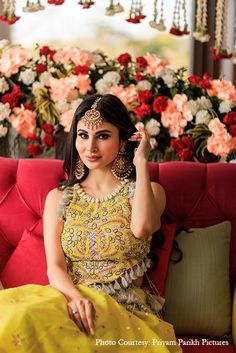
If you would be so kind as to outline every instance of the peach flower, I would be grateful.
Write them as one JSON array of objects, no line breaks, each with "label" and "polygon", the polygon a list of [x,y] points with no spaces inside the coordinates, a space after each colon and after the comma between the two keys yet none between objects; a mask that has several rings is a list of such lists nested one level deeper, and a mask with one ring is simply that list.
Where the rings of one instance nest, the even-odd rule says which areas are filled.
[{"label": "peach flower", "polygon": [[123,85],[112,85],[109,93],[113,94],[119,98],[123,103],[126,107],[127,109],[138,106],[139,104],[139,96],[133,84],[129,85],[131,86],[125,88]]},{"label": "peach flower", "polygon": [[61,50],[59,50],[55,53],[53,58],[56,63],[60,63],[66,65],[70,63],[72,61],[76,66],[79,65],[85,65],[89,66],[93,63],[92,56],[91,54],[78,48],[72,47],[66,47]]},{"label": "peach flower", "polygon": [[182,113],[184,117],[187,121],[191,121],[193,119],[193,115],[192,115],[190,110],[189,110],[187,105],[188,99],[186,95],[184,94],[176,94],[173,99],[173,101],[176,107],[177,111]]},{"label": "peach flower", "polygon": [[67,132],[69,132],[73,118],[74,114],[74,109],[70,109],[61,114],[59,120],[60,120],[60,124],[64,127],[64,131]]},{"label": "peach flower", "polygon": [[18,46],[15,47],[7,48],[2,51],[2,53],[0,61],[0,69],[1,73],[7,77],[9,77],[13,74],[17,73],[20,67],[26,65],[27,63],[31,58],[31,56],[29,52],[25,49],[21,48]]},{"label": "peach flower", "polygon": [[187,124],[187,121],[183,116],[177,109],[175,103],[169,99],[167,107],[165,111],[161,113],[161,121],[164,127],[169,128],[169,133],[171,137],[176,137],[176,138],[184,132],[184,128]]},{"label": "peach flower", "polygon": [[208,125],[209,130],[212,132],[212,135],[208,138],[207,143],[207,147],[208,151],[216,155],[221,157],[225,157],[234,150],[236,149],[236,137],[233,137],[228,133],[224,124],[220,122],[221,121],[217,118],[213,119],[212,119]]},{"label": "peach flower", "polygon": [[87,94],[88,91],[92,89],[91,85],[91,81],[88,75],[79,74],[77,77],[77,86],[76,86],[79,90],[79,92],[83,95]]},{"label": "peach flower", "polygon": [[147,71],[153,76],[158,72],[162,70],[167,66],[169,65],[169,62],[167,60],[163,59],[161,59],[157,56],[155,54],[147,53],[144,57],[147,61],[148,62]]},{"label": "peach flower", "polygon": [[62,101],[67,99],[71,91],[72,90],[77,86],[78,82],[78,77],[74,75],[71,75],[71,76],[63,78],[57,79],[52,77],[49,81],[50,85],[50,91],[51,99],[55,102]]},{"label": "peach flower", "polygon": [[235,103],[236,103],[236,89],[232,82],[228,81],[221,80],[217,79],[219,80],[214,80],[210,81],[211,83],[211,88],[209,89],[207,89],[207,94],[208,92],[209,96],[216,96],[221,99],[225,101],[231,101]]},{"label": "peach flower", "polygon": [[11,114],[7,119],[12,125],[16,130],[18,134],[22,135],[23,137],[27,138],[30,133],[34,133],[36,128],[36,116],[37,116],[36,112],[33,112],[27,109],[26,110],[22,104],[21,108],[17,107],[13,109],[14,114]]}]

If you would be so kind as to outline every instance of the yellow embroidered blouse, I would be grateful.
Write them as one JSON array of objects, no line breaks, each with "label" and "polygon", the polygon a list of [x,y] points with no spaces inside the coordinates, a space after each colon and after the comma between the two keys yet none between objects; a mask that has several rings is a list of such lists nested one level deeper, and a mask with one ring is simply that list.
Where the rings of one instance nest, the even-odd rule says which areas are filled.
[{"label": "yellow embroidered blouse", "polygon": [[63,191],[69,193],[69,197],[65,195],[64,200],[67,200],[67,205],[64,210],[64,228],[61,237],[62,248],[65,254],[68,266],[68,271],[74,283],[78,283],[88,285],[99,283],[106,283],[115,282],[118,287],[127,288],[131,282],[143,274],[147,269],[150,263],[146,256],[150,249],[150,239],[139,239],[135,238],[130,229],[131,215],[131,208],[129,200],[133,194],[134,186],[132,182],[126,181],[121,184],[118,189],[109,196],[101,199],[91,197],[84,192],[78,183],[68,190]]}]

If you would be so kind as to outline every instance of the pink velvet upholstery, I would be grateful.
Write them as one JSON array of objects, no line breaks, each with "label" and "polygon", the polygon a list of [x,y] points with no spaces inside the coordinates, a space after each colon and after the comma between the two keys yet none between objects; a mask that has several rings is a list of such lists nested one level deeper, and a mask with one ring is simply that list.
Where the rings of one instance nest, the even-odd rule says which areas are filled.
[{"label": "pink velvet upholstery", "polygon": [[[55,187],[63,177],[62,161],[54,160],[26,159],[19,160],[0,158],[0,268],[1,278],[6,287],[9,287],[26,283],[25,277],[29,283],[47,284],[44,249],[37,241],[43,236],[42,219],[45,198],[49,190]],[[230,279],[233,286],[236,282],[236,164],[217,163],[213,164],[204,164],[189,162],[169,162],[160,164],[150,163],[151,178],[161,183],[166,190],[167,198],[167,207],[163,219],[163,223],[175,223],[179,226],[196,227],[206,227],[227,220],[231,220],[232,230],[230,264]],[[203,352],[232,353],[236,351],[232,344],[228,346],[201,347],[187,346],[183,347],[185,353]],[[29,237],[33,237],[33,246],[30,250],[27,246]],[[21,248],[27,253],[27,260],[21,257]],[[17,246],[21,239],[19,249]],[[22,275],[19,277],[19,270]]]}]

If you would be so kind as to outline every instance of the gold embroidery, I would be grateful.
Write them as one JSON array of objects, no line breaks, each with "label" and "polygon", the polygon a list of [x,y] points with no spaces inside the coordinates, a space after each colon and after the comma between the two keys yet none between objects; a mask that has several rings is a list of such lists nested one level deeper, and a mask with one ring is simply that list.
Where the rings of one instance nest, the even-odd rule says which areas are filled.
[{"label": "gold embroidery", "polygon": [[76,184],[74,187],[72,200],[65,210],[65,223],[63,232],[61,238],[62,246],[67,259],[68,271],[74,282],[88,285],[96,282],[105,283],[115,281],[129,270],[144,260],[150,248],[150,240],[144,239],[138,239],[134,237],[130,229],[131,211],[131,207],[129,201],[130,186],[131,182],[126,181],[118,190],[115,194],[108,198],[99,199],[95,202],[89,202],[88,199]]}]

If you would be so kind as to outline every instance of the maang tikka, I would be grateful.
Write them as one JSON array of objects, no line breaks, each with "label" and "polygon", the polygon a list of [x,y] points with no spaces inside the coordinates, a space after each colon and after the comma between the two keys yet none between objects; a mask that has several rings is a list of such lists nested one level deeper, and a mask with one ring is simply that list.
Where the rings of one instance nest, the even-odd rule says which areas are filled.
[{"label": "maang tikka", "polygon": [[96,129],[102,125],[103,124],[103,120],[99,111],[96,109],[99,101],[101,100],[101,97],[98,97],[92,105],[91,107],[92,108],[85,112],[85,113],[81,120],[87,128]]}]

